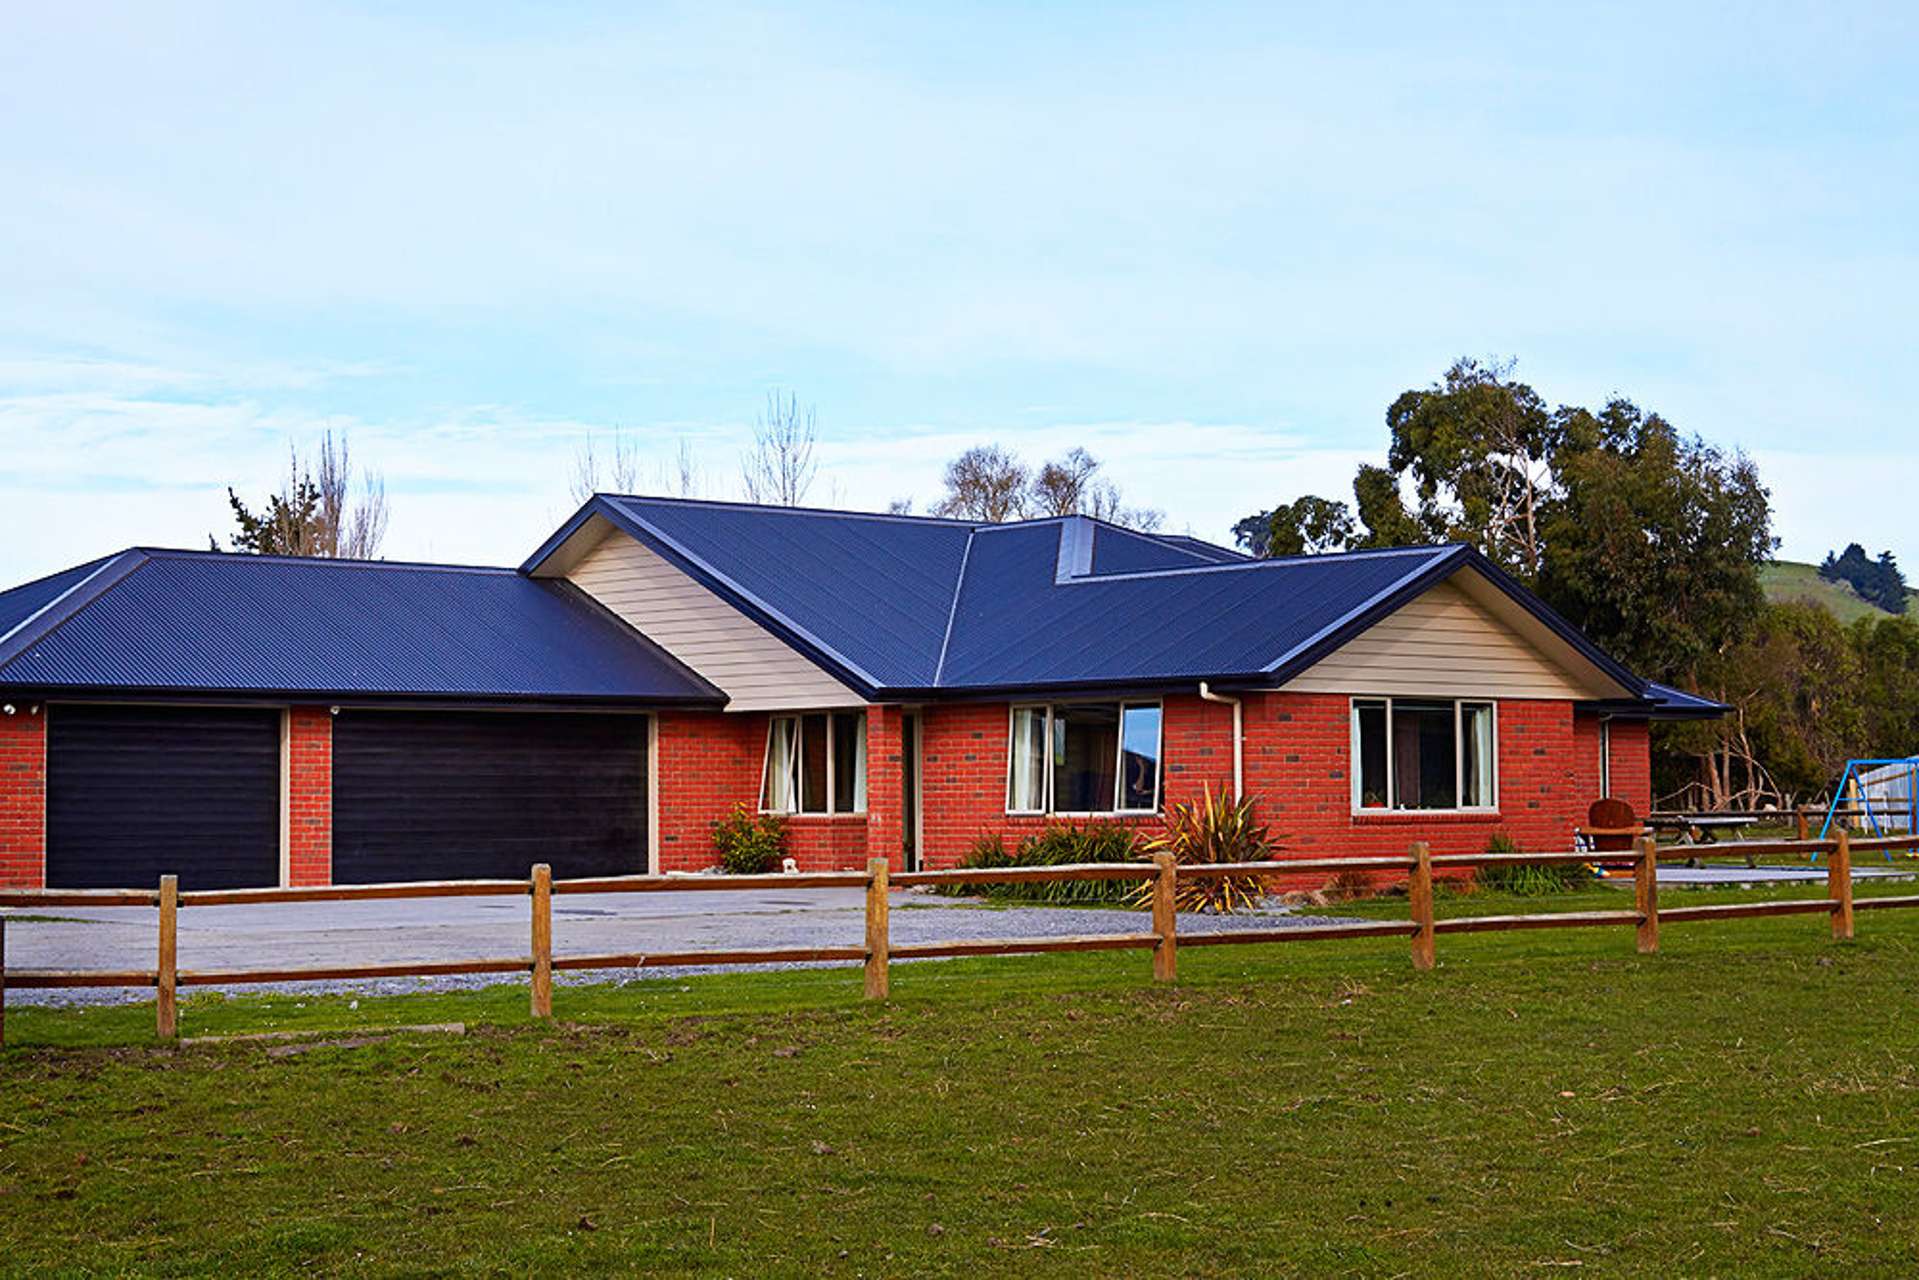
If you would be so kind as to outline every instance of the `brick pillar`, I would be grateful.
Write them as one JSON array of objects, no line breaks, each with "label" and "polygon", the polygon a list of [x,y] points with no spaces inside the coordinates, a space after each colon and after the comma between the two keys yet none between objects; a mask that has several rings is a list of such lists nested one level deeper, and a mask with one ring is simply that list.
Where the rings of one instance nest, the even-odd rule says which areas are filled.
[{"label": "brick pillar", "polygon": [[332,718],[326,707],[296,706],[289,709],[287,753],[287,824],[289,881],[292,886],[329,885],[332,874]]},{"label": "brick pillar", "polygon": [[46,767],[46,713],[45,706],[16,702],[12,716],[0,712],[0,887],[34,889],[45,887]]},{"label": "brick pillar", "polygon": [[898,705],[872,705],[867,708],[867,800],[866,851],[868,857],[885,857],[896,870],[903,868],[903,721],[901,709]]}]

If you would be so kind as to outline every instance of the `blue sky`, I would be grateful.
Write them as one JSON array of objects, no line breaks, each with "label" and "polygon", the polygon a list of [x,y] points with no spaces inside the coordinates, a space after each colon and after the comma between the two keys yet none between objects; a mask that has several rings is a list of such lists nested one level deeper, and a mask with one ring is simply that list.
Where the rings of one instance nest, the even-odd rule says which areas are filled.
[{"label": "blue sky", "polygon": [[1354,464],[1384,452],[1383,408],[1463,354],[1511,356],[1550,400],[1591,403],[1621,392],[1717,442],[1750,450],[1773,488],[1786,554],[1809,559],[1850,538],[1919,561],[1901,494],[1919,475],[1905,385],[1919,337],[1919,26],[1913,6],[1335,6],[791,6],[161,4],[12,5],[0,22],[0,581],[12,582],[132,543],[197,546],[228,525],[223,490],[270,487],[291,441],[342,430],[388,480],[392,557],[515,563],[571,508],[567,475],[580,440],[621,430],[660,461],[688,440],[712,496],[732,496],[752,415],[775,386],[816,405],[824,443],[815,502],[871,507],[936,493],[941,462],[967,444],[995,440],[1035,458],[1085,443],[1136,501],[1167,510],[1171,527],[1223,539],[1233,518],[1310,490],[1345,497]]}]

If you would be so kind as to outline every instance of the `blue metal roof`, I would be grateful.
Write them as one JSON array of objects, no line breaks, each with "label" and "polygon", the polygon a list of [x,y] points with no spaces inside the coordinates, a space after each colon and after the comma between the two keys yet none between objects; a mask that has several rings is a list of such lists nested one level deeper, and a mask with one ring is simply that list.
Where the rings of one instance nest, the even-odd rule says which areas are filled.
[{"label": "blue metal roof", "polygon": [[10,637],[21,631],[40,614],[87,580],[115,557],[109,556],[33,581],[0,593],[0,645],[5,645]]},{"label": "blue metal roof", "polygon": [[1651,719],[1716,719],[1733,710],[1729,705],[1656,682],[1647,682],[1645,696],[1652,702]]},{"label": "blue metal roof", "polygon": [[58,690],[220,693],[251,696],[426,697],[472,700],[718,704],[719,692],[570,584],[532,579],[511,570],[135,549],[70,580],[67,592],[0,645],[0,686]]},{"label": "blue metal roof", "polygon": [[1453,573],[1470,568],[1516,601],[1618,684],[1628,703],[1638,704],[1644,684],[1472,549],[1458,544],[1257,561],[1195,539],[1146,534],[1079,516],[1000,524],[600,494],[590,501],[522,567],[533,575],[595,516],[627,532],[867,696],[933,696],[1003,690],[1160,684],[1200,679],[1279,684],[1419,593]]}]

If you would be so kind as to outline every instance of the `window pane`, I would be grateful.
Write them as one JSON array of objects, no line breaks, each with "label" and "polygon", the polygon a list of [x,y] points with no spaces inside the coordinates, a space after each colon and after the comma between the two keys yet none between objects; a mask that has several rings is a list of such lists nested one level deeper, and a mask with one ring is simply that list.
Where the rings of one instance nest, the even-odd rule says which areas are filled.
[{"label": "window pane", "polygon": [[1610,722],[1602,719],[1599,724],[1599,754],[1600,798],[1609,798],[1612,793],[1610,754]]},{"label": "window pane", "polygon": [[1054,744],[1054,784],[1053,809],[1058,812],[1108,812],[1114,808],[1117,771],[1119,705],[1109,704],[1072,704],[1055,707]]},{"label": "window pane", "polygon": [[1361,808],[1386,808],[1389,803],[1388,789],[1387,720],[1386,704],[1382,702],[1357,702],[1354,706],[1357,734],[1359,804]]},{"label": "window pane", "polygon": [[764,810],[776,812],[790,812],[793,808],[794,735],[797,723],[792,717],[776,717],[770,723],[766,765],[764,773],[761,805]]},{"label": "window pane", "polygon": [[1161,712],[1159,706],[1129,706],[1123,709],[1121,734],[1122,808],[1130,810],[1150,810],[1156,807],[1159,769]]},{"label": "window pane", "polygon": [[1457,748],[1454,704],[1396,701],[1392,705],[1393,772],[1396,807],[1403,809],[1449,809],[1457,807]]},{"label": "window pane", "polygon": [[1461,724],[1465,787],[1464,806],[1490,808],[1495,805],[1494,707],[1490,704],[1468,703],[1461,706]]},{"label": "window pane", "polygon": [[827,783],[828,717],[823,714],[813,714],[801,717],[800,740],[800,811],[804,813],[826,813]]},{"label": "window pane", "polygon": [[834,811],[840,813],[856,812],[865,809],[866,737],[866,722],[864,713],[838,713],[833,716],[834,784]]},{"label": "window pane", "polygon": [[1009,764],[1008,809],[1012,811],[1038,811],[1044,808],[1043,790],[1046,755],[1044,707],[1020,707],[1013,710]]}]

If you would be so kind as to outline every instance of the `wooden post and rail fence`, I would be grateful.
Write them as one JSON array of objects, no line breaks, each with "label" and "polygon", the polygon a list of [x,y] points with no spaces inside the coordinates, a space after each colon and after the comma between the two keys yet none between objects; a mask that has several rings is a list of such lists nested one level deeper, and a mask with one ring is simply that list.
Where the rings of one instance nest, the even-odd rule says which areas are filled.
[{"label": "wooden post and rail fence", "polygon": [[[130,971],[6,970],[6,919],[0,915],[0,1044],[4,1044],[5,990],[151,986],[156,992],[156,1032],[163,1041],[178,1037],[178,988],[493,973],[528,973],[532,1016],[551,1019],[554,971],[798,963],[861,963],[866,999],[888,999],[893,960],[1136,949],[1153,951],[1152,979],[1175,981],[1179,948],[1398,936],[1408,938],[1415,969],[1434,968],[1438,934],[1630,925],[1640,954],[1658,951],[1660,924],[1796,914],[1827,914],[1834,939],[1852,938],[1856,910],[1919,907],[1919,894],[1871,897],[1854,902],[1851,866],[1854,852],[1913,849],[1912,836],[1854,840],[1843,828],[1831,839],[1728,843],[1714,848],[1714,855],[1829,854],[1825,897],[1660,908],[1656,876],[1658,862],[1694,858],[1697,847],[1663,846],[1643,835],[1628,852],[1433,854],[1423,841],[1401,857],[1311,858],[1229,864],[1180,864],[1163,852],[1149,861],[892,873],[885,859],[871,859],[865,871],[753,875],[623,876],[554,881],[547,865],[535,865],[528,880],[471,880],[354,886],[184,891],[170,874],[153,890],[0,890],[0,908],[158,907],[156,968]],[[358,901],[475,896],[530,897],[529,954],[480,959],[288,968],[185,969],[178,966],[179,911],[222,905]],[[864,889],[866,938],[859,945],[555,955],[551,903],[555,895],[763,889]],[[890,888],[1091,880],[1152,881],[1150,932],[895,943],[890,938]],[[1350,873],[1408,874],[1409,919],[1179,933],[1175,894],[1180,879]],[[1495,866],[1589,864],[1631,860],[1635,903],[1630,909],[1435,918],[1435,876]]]}]

